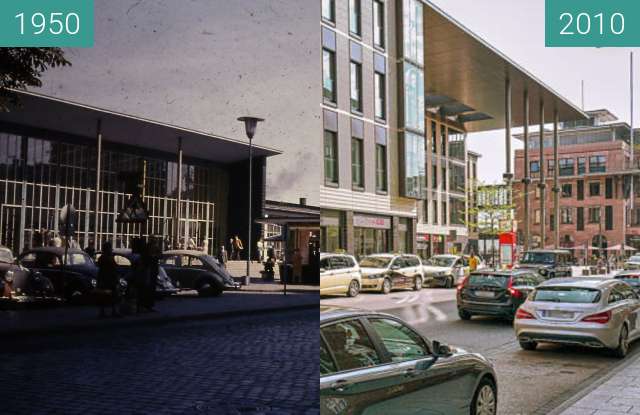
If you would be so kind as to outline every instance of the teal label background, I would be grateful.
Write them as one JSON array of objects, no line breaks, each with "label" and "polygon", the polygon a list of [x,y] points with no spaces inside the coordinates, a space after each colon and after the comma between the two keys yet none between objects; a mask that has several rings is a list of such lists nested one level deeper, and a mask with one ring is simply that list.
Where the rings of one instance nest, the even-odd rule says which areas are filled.
[{"label": "teal label background", "polygon": [[[545,0],[545,43],[547,47],[635,47],[640,46],[640,0]],[[586,35],[579,34],[576,28],[576,18],[581,13],[587,13],[591,18],[591,31]],[[611,32],[611,16],[615,13],[621,13],[625,19],[625,29],[622,34],[616,35]],[[561,20],[560,16],[566,12],[571,13],[573,17],[573,23],[568,30],[574,32],[573,36],[560,34],[568,22],[567,18]],[[600,18],[593,17],[600,13],[604,14],[603,20],[604,34],[600,34]]]},{"label": "teal label background", "polygon": [[[94,0],[0,0],[0,47],[79,47],[84,48],[93,47],[94,41]],[[64,31],[58,35],[50,33],[50,13],[63,13],[62,20],[64,24],[67,13],[76,13],[80,19],[80,31],[73,36]],[[31,25],[31,18],[34,13],[44,13],[47,24],[45,31],[38,35],[33,34],[40,29]],[[24,34],[21,34],[21,26],[20,19],[14,16],[24,12]],[[71,30],[75,30],[75,21],[73,17]],[[56,25],[52,27],[56,30],[60,29]]]}]

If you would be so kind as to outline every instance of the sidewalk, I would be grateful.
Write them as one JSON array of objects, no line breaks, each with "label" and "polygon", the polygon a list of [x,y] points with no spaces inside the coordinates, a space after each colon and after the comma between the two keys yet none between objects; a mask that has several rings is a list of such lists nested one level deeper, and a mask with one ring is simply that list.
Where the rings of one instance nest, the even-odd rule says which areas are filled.
[{"label": "sidewalk", "polygon": [[[251,277],[251,284],[248,286],[242,286],[241,291],[247,292],[282,293],[284,292],[284,285],[280,283],[279,278],[272,282],[264,282],[261,278]],[[287,284],[287,293],[291,292],[315,294],[319,294],[319,286],[292,284]],[[235,277],[234,280],[242,283],[244,279]]]},{"label": "sidewalk", "polygon": [[550,414],[554,415],[608,415],[631,414],[640,414],[640,355],[630,356],[628,362],[622,361],[620,366],[571,398]]},{"label": "sidewalk", "polygon": [[288,310],[318,308],[320,295],[312,293],[292,293],[286,296],[281,293],[255,292],[225,292],[222,296],[215,298],[203,298],[181,295],[165,299],[156,303],[156,312],[152,312],[118,318],[98,319],[98,308],[93,306],[74,307],[66,306],[47,308],[0,311],[0,338],[21,335],[65,333],[158,324],[194,320],[200,320],[251,315]]}]

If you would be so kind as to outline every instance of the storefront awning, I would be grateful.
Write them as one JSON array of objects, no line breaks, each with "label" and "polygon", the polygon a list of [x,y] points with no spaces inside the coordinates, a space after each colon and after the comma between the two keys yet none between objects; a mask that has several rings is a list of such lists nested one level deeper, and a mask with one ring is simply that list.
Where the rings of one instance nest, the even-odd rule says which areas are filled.
[{"label": "storefront awning", "polygon": [[[39,130],[46,134],[51,131],[92,142],[96,141],[98,120],[100,120],[104,141],[119,144],[172,154],[177,153],[179,139],[182,138],[183,156],[226,164],[238,162],[248,159],[248,142],[232,139],[138,117],[76,103],[35,93],[18,91],[21,106],[7,113],[0,112],[0,123]],[[254,145],[254,157],[267,157],[281,154],[278,150]]]},{"label": "storefront awning", "polygon": [[468,132],[478,132],[505,128],[505,84],[507,79],[511,79],[512,89],[512,127],[521,127],[524,123],[524,90],[528,88],[530,99],[530,125],[539,125],[539,103],[542,99],[545,104],[545,122],[552,122],[554,112],[557,108],[560,122],[587,119],[587,115],[576,106],[458,22],[439,8],[427,0],[422,0],[426,4],[425,43],[425,102],[428,109],[436,109],[445,116],[455,116],[459,122],[463,122]]}]

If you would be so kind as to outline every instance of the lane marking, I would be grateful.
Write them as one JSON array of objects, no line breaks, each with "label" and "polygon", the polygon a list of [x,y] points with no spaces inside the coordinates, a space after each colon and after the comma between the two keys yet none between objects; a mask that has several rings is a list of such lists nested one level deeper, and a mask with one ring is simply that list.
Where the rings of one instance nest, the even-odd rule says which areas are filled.
[{"label": "lane marking", "polygon": [[442,311],[438,308],[432,305],[427,305],[426,307],[428,311],[432,313],[435,317],[437,321],[446,321],[447,319],[447,315]]}]

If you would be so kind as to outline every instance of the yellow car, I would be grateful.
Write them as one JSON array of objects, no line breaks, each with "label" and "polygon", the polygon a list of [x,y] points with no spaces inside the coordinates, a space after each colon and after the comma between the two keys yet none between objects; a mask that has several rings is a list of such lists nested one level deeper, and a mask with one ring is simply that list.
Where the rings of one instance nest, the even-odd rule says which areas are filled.
[{"label": "yellow car", "polygon": [[354,297],[359,294],[361,287],[361,274],[359,266],[354,257],[350,255],[340,254],[326,254],[322,253],[320,260],[320,295],[336,295],[345,294],[350,297]]}]

